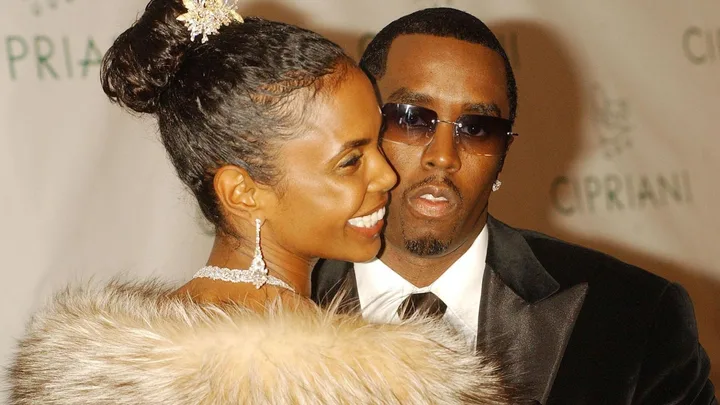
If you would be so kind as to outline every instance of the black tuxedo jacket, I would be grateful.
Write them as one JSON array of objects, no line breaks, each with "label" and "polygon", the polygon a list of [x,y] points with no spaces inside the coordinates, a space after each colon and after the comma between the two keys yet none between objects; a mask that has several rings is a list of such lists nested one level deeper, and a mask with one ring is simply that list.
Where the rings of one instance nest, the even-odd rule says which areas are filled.
[{"label": "black tuxedo jacket", "polygon": [[[686,291],[678,285],[601,253],[563,242],[535,232],[512,228],[489,216],[488,220],[489,244],[479,314],[478,344],[484,347],[501,347],[506,363],[517,377],[515,383],[534,400],[541,404],[631,404],[635,405],[716,404],[713,385],[708,378],[710,366],[708,357],[699,343],[692,303]],[[319,262],[313,274],[313,299],[320,304],[327,303],[344,284],[347,288],[345,302],[358,302],[352,263],[332,261]]]}]

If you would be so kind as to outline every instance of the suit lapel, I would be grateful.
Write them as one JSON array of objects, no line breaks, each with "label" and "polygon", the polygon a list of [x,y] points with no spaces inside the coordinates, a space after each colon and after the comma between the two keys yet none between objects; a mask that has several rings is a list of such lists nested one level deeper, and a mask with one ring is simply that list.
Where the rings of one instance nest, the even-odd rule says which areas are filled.
[{"label": "suit lapel", "polygon": [[559,284],[542,266],[521,234],[489,216],[488,221],[489,241],[488,252],[479,317],[478,346],[490,348],[500,347],[505,354],[504,359],[518,385],[524,390],[524,394],[543,404],[547,399],[564,352],[587,291],[587,283],[580,284],[561,290]]},{"label": "suit lapel", "polygon": [[340,261],[329,260],[325,260],[316,266],[312,276],[312,297],[313,301],[324,307],[333,306],[337,306],[338,311],[343,312],[351,312],[358,311],[360,307],[359,298],[354,270],[353,263]]},{"label": "suit lapel", "polygon": [[[514,381],[522,390],[524,395],[545,405],[576,320],[587,292],[587,284],[583,283],[564,289],[545,269],[537,259],[523,236],[516,230],[490,217],[488,221],[489,242],[478,324],[478,348],[503,353],[504,366],[510,368]],[[313,301],[326,306],[342,291],[342,299],[336,303],[341,311],[355,311],[359,309],[358,292],[352,263],[327,260],[318,264],[313,274]]]}]

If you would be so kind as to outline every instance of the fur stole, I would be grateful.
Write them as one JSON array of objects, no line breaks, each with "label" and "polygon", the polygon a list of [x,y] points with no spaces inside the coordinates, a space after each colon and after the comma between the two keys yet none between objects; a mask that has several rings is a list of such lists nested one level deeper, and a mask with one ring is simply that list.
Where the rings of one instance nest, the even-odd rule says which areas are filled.
[{"label": "fur stole", "polygon": [[275,306],[260,314],[240,307],[222,307],[193,303],[188,300],[167,297],[175,288],[157,282],[125,283],[115,281],[101,288],[71,287],[56,296],[50,305],[32,318],[10,370],[11,404],[97,404],[101,405],[150,404],[194,405],[232,404],[508,404],[512,402],[497,363],[483,354],[473,355],[463,339],[440,325],[418,320],[398,325],[369,324],[358,316],[311,308],[294,311]]}]

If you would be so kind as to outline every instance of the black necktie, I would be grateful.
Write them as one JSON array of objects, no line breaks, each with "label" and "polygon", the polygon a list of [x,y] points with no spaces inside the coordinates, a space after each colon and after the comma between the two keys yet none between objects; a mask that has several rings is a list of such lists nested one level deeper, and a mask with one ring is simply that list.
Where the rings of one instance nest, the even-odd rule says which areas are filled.
[{"label": "black necktie", "polygon": [[398,308],[398,314],[402,320],[405,320],[416,314],[423,316],[433,317],[438,319],[442,318],[447,308],[446,304],[432,292],[427,292],[423,293],[412,294],[405,299]]}]

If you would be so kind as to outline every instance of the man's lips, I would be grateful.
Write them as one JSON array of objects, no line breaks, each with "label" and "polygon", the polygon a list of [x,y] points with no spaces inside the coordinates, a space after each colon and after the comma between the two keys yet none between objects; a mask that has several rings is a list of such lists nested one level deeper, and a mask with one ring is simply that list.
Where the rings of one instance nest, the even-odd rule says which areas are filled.
[{"label": "man's lips", "polygon": [[406,201],[412,213],[418,216],[436,218],[443,217],[453,212],[460,204],[460,198],[456,191],[445,185],[424,185],[413,190],[407,194]]}]

